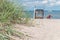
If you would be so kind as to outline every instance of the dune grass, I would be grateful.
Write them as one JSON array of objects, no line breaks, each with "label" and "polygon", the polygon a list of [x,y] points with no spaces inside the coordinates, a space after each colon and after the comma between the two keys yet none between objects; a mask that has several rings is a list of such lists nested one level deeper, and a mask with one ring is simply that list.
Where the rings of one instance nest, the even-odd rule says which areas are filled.
[{"label": "dune grass", "polygon": [[[23,7],[22,6],[20,7],[16,7],[13,2],[9,2],[8,0],[0,0],[0,40],[12,40],[14,38],[11,39],[12,36],[14,36],[14,34],[19,36],[20,38],[22,34],[23,37],[24,34],[15,30],[12,29],[15,27],[11,26],[16,23],[27,23],[29,19],[29,17],[25,14],[26,13],[21,11],[23,11]],[[23,20],[24,19],[26,20]]]}]

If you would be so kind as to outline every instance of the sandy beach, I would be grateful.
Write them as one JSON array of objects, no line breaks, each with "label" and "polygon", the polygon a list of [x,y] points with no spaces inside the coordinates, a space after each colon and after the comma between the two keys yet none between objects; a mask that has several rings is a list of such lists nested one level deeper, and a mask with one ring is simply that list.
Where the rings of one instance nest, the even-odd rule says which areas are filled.
[{"label": "sandy beach", "polygon": [[[58,19],[33,19],[35,20],[31,23],[35,26],[33,27],[34,26],[28,27],[21,25],[17,25],[19,24],[15,25],[20,28],[21,28],[21,32],[22,32],[32,37],[33,38],[28,37],[23,40],[60,40],[60,20]],[[19,32],[19,29],[18,30]]]}]

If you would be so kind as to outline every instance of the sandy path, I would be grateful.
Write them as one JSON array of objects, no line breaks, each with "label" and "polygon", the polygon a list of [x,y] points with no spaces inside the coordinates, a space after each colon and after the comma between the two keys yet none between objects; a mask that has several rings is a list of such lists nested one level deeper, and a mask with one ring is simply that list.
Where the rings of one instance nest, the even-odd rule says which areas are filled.
[{"label": "sandy path", "polygon": [[[28,27],[20,25],[18,27],[22,28],[22,30],[21,31],[26,33],[24,34],[29,34],[27,35],[32,36],[32,38],[28,38],[24,40],[60,40],[60,20],[56,19],[58,20],[50,19],[52,20],[46,19],[42,20],[38,19],[40,20],[33,20],[35,21],[35,25],[34,23],[35,27]],[[38,22],[37,23],[37,21],[38,21]],[[19,29],[18,28],[18,30],[19,30]]]}]

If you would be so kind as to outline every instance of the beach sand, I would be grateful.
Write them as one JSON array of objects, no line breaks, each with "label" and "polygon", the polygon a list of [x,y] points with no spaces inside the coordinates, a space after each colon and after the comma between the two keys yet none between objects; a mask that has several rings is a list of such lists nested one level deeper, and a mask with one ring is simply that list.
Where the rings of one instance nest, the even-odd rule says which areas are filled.
[{"label": "beach sand", "polygon": [[[18,24],[16,25],[17,27],[21,28],[21,32],[25,33],[27,35],[31,36],[31,37],[27,37],[27,38],[25,37],[25,39],[24,40],[60,40],[60,20],[59,19],[34,19],[32,22],[32,23],[34,25],[34,27],[32,26],[31,27],[27,27],[23,25],[19,25]],[[19,29],[18,30],[19,31]],[[18,26],[17,26],[18,25]]]}]

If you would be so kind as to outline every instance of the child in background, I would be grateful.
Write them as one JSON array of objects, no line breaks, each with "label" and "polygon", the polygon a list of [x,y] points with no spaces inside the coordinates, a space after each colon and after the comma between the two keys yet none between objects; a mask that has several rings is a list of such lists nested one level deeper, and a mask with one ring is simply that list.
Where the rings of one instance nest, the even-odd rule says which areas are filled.
[{"label": "child in background", "polygon": [[53,16],[49,15],[48,14],[47,19],[51,19],[52,17]]}]

